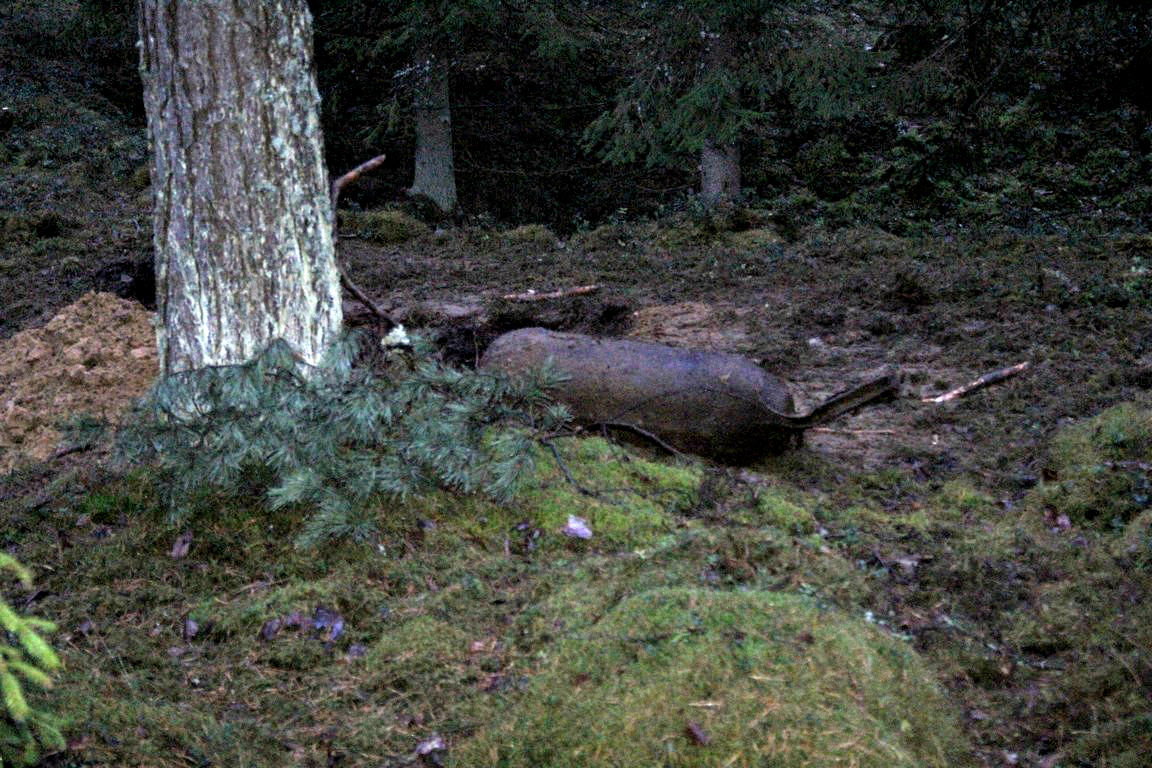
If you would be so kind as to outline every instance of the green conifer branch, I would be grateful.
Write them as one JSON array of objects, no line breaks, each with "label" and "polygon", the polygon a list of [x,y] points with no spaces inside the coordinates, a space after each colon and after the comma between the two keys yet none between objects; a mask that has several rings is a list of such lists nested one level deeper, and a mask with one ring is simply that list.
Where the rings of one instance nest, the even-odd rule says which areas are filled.
[{"label": "green conifer branch", "polygon": [[[26,696],[25,683],[40,689],[50,689],[53,684],[52,674],[62,666],[58,656],[41,634],[55,631],[55,626],[51,622],[21,615],[0,596],[0,767],[36,765],[46,752],[64,749],[65,743],[60,731],[61,721],[52,714],[34,706]],[[0,571],[10,572],[26,587],[31,585],[31,572],[8,554],[0,552]]]},{"label": "green conifer branch", "polygon": [[338,539],[369,540],[377,535],[376,515],[389,499],[403,499],[435,488],[507,499],[526,470],[531,434],[556,428],[568,414],[551,403],[544,393],[556,375],[545,370],[519,379],[478,371],[462,371],[439,364],[416,339],[413,359],[397,361],[361,336],[339,341],[320,368],[308,368],[282,344],[275,344],[249,363],[179,374],[159,383],[121,431],[123,456],[129,461],[150,463],[163,487],[173,520],[183,521],[207,493],[256,498],[273,510],[296,509],[309,513],[297,544],[307,547]]}]

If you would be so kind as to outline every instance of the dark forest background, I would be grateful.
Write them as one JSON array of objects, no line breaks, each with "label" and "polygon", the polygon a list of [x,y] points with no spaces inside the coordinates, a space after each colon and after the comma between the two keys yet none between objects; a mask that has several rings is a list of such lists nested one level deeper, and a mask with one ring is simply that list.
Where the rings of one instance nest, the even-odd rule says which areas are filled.
[{"label": "dark forest background", "polygon": [[[901,234],[954,224],[1045,232],[1075,226],[1099,231],[1147,229],[1152,198],[1152,10],[1139,0],[956,0],[913,2],[686,3],[560,2],[314,0],[317,59],[330,167],[334,173],[384,151],[388,165],[352,193],[349,202],[368,207],[403,199],[413,171],[411,44],[430,30],[449,53],[455,158],[461,209],[475,223],[545,223],[562,232],[609,220],[692,210],[697,160],[681,134],[692,131],[656,97],[646,121],[662,126],[658,138],[638,136],[617,107],[676,66],[690,66],[693,25],[668,21],[727,13],[730,22],[755,5],[741,42],[757,54],[732,86],[740,91],[741,113],[719,119],[738,122],[746,203],[767,210],[783,230],[811,223],[877,225]],[[81,90],[143,125],[137,76],[133,3],[81,0],[77,3],[15,3],[4,15],[1,43],[7,78],[36,77],[47,67],[66,67]]]}]

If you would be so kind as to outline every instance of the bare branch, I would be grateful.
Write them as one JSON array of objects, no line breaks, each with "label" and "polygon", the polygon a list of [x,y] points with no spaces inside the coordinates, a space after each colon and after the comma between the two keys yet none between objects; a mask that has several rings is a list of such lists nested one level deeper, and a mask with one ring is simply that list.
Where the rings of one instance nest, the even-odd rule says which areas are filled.
[{"label": "bare branch", "polygon": [[921,402],[933,404],[938,404],[954,400],[990,385],[1004,381],[1021,373],[1030,367],[1030,362],[1026,361],[1021,363],[987,373],[957,388],[937,396],[922,398]]},{"label": "bare branch", "polygon": [[598,284],[592,284],[542,293],[538,293],[532,290],[522,293],[503,294],[500,298],[507,301],[530,302],[570,297],[594,293],[602,287]]},{"label": "bare branch", "polygon": [[[331,185],[330,191],[331,203],[331,218],[330,225],[333,235],[334,245],[338,239],[337,214],[337,205],[341,191],[348,184],[356,180],[363,174],[376,169],[384,163],[386,156],[381,154],[365,162],[334,180]],[[342,285],[375,316],[383,324],[389,329],[396,324],[376,303],[371,300],[351,278],[337,256],[336,263]]]}]

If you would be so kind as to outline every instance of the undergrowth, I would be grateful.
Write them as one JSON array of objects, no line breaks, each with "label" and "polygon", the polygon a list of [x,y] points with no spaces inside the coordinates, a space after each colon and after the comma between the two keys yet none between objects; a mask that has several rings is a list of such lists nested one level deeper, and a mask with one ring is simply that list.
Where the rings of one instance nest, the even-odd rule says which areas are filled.
[{"label": "undergrowth", "polygon": [[[289,764],[399,765],[430,760],[456,765],[745,764],[817,765],[855,758],[861,765],[965,765],[969,740],[985,761],[999,757],[1003,744],[1022,744],[1019,765],[1142,766],[1152,741],[1147,715],[1151,659],[1152,513],[1139,495],[1152,452],[1142,407],[1125,406],[1073,424],[1055,434],[1043,483],[1014,497],[997,497],[969,478],[934,484],[898,467],[856,474],[825,463],[817,451],[798,451],[751,474],[647,457],[600,439],[554,435],[528,445],[519,485],[501,500],[432,482],[433,490],[372,498],[362,513],[378,530],[370,547],[344,541],[306,550],[292,545],[307,527],[297,507],[275,508],[261,493],[202,493],[176,547],[174,530],[149,524],[172,491],[143,471],[56,481],[47,507],[37,493],[5,504],[5,542],[39,570],[45,594],[31,610],[60,620],[65,669],[50,702],[69,722],[76,757],[94,765]],[[571,516],[581,518],[592,538],[572,536]],[[476,428],[482,450],[494,433],[486,423]]]}]

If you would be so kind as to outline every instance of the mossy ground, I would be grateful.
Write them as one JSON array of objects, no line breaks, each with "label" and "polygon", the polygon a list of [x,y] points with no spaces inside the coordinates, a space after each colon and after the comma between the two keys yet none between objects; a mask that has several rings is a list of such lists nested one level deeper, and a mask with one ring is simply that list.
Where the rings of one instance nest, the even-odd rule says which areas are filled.
[{"label": "mossy ground", "polygon": [[429,227],[419,220],[400,210],[385,209],[364,211],[341,211],[339,216],[341,229],[351,235],[377,245],[396,245],[430,233]]},{"label": "mossy ground", "polygon": [[[244,765],[321,764],[339,754],[351,765],[377,765],[401,759],[432,734],[445,736],[454,751],[541,684],[536,680],[565,639],[612,625],[624,602],[641,621],[646,595],[698,593],[702,605],[730,599],[796,607],[818,636],[826,622],[871,638],[858,650],[911,658],[913,652],[900,641],[881,637],[861,619],[868,592],[867,577],[813,532],[816,521],[800,493],[728,477],[706,480],[714,470],[647,459],[600,439],[563,439],[556,443],[564,468],[543,450],[535,475],[518,498],[506,506],[440,494],[381,512],[387,534],[380,546],[301,551],[292,547],[294,522],[234,502],[202,517],[190,528],[193,541],[186,557],[171,556],[177,533],[157,520],[160,506],[145,476],[62,475],[52,489],[54,503],[38,506],[36,495],[6,501],[6,536],[37,569],[42,593],[30,606],[55,617],[67,670],[51,701],[70,720],[76,759],[103,765]],[[569,538],[559,531],[570,513],[589,520],[591,540]],[[716,750],[731,742],[717,729]],[[805,666],[800,648],[793,662]]]},{"label": "mossy ground", "polygon": [[[1147,717],[1152,575],[1152,514],[1145,509],[1118,527],[1068,521],[1047,485],[1033,489],[1008,508],[968,480],[932,486],[888,471],[807,490],[764,476],[642,457],[598,438],[557,440],[563,467],[542,447],[533,478],[510,505],[439,495],[380,511],[386,534],[379,547],[350,546],[302,552],[291,545],[297,523],[236,502],[197,520],[187,556],[170,552],[178,531],[165,526],[146,475],[110,476],[80,467],[54,476],[30,467],[4,481],[5,544],[37,569],[38,587],[26,610],[51,616],[62,626],[56,640],[68,667],[50,702],[71,721],[71,758],[87,765],[174,765],[393,764],[409,759],[420,744],[442,736],[452,765],[761,765],[962,765],[1006,742],[1039,745],[1061,765],[1141,766],[1152,736]],[[1137,419],[1144,412],[1127,408],[1069,426],[1054,438],[1055,446],[1079,445],[1079,453],[1053,453],[1062,473],[1084,472],[1115,444],[1116,413]],[[809,483],[831,469],[812,453],[787,458],[792,476]],[[559,532],[569,513],[588,519],[594,538],[572,539]],[[1152,461],[1147,445],[1124,460]]]}]

